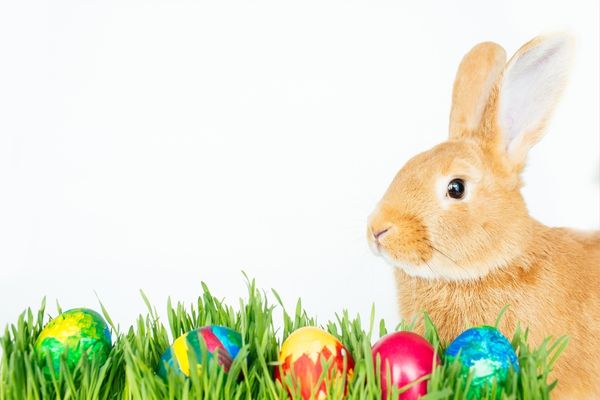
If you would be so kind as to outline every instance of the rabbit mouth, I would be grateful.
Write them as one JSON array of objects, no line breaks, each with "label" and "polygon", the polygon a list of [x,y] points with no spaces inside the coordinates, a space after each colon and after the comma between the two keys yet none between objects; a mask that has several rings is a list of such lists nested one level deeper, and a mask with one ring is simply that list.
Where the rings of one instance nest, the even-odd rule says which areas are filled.
[{"label": "rabbit mouth", "polygon": [[470,281],[482,278],[490,271],[485,268],[469,268],[461,265],[453,258],[444,251],[440,250],[428,240],[423,242],[423,247],[427,247],[427,252],[415,251],[415,247],[410,246],[405,249],[407,251],[399,251],[400,246],[393,232],[391,236],[370,237],[369,245],[374,254],[384,259],[387,263],[393,267],[401,270],[411,277],[432,280],[457,281]]},{"label": "rabbit mouth", "polygon": [[369,236],[368,241],[369,247],[373,254],[377,256],[383,256],[381,246],[381,244],[378,238],[371,232],[369,232]]},{"label": "rabbit mouth", "polygon": [[388,262],[394,266],[406,263],[412,265],[423,265],[425,268],[432,255],[433,249],[426,237],[422,237],[420,233],[415,235],[407,234],[405,230],[400,230],[397,226],[393,225],[373,233],[373,229],[369,229],[369,236],[368,240],[371,251],[376,255],[382,257]]}]

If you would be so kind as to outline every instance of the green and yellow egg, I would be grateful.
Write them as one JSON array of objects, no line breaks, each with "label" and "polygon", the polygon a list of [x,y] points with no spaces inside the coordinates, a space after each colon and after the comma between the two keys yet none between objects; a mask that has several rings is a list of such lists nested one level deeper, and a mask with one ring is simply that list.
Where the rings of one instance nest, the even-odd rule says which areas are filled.
[{"label": "green and yellow egg", "polygon": [[[38,336],[35,345],[36,356],[43,364],[47,361],[49,357],[54,373],[59,374],[61,358],[65,357],[67,367],[72,371],[85,353],[89,361],[101,365],[106,361],[112,347],[111,336],[108,325],[101,315],[91,309],[77,308],[65,312],[50,321]],[[44,373],[50,375],[50,365],[44,364]]]}]

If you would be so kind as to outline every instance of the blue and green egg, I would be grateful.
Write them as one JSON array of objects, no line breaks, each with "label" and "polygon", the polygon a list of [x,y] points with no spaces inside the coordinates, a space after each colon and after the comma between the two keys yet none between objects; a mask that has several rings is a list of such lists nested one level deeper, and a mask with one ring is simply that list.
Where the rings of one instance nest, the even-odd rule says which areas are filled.
[{"label": "blue and green egg", "polygon": [[490,326],[482,326],[466,330],[451,343],[446,350],[445,355],[446,360],[452,362],[457,358],[462,367],[461,373],[465,378],[471,373],[473,377],[469,392],[471,397],[476,396],[484,387],[491,387],[495,381],[497,385],[502,385],[506,382],[508,371],[512,368],[515,372],[519,372],[519,363],[517,355],[509,340],[499,331],[495,328]]}]

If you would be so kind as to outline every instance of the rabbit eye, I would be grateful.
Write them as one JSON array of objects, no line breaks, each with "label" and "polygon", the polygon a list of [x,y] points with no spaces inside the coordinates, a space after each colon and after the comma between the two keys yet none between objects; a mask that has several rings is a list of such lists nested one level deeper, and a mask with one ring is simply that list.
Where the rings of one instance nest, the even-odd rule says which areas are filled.
[{"label": "rabbit eye", "polygon": [[447,195],[454,199],[460,199],[464,196],[465,192],[465,184],[464,180],[460,179],[454,179],[449,182],[447,189]]}]

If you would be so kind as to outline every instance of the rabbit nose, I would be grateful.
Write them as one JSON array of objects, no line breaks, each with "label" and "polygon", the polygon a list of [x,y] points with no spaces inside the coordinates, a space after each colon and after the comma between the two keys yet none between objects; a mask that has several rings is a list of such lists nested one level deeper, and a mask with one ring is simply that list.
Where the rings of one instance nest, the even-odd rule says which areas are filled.
[{"label": "rabbit nose", "polygon": [[378,242],[380,237],[383,235],[387,232],[388,232],[390,228],[389,227],[384,229],[383,229],[373,233],[374,239]]}]

